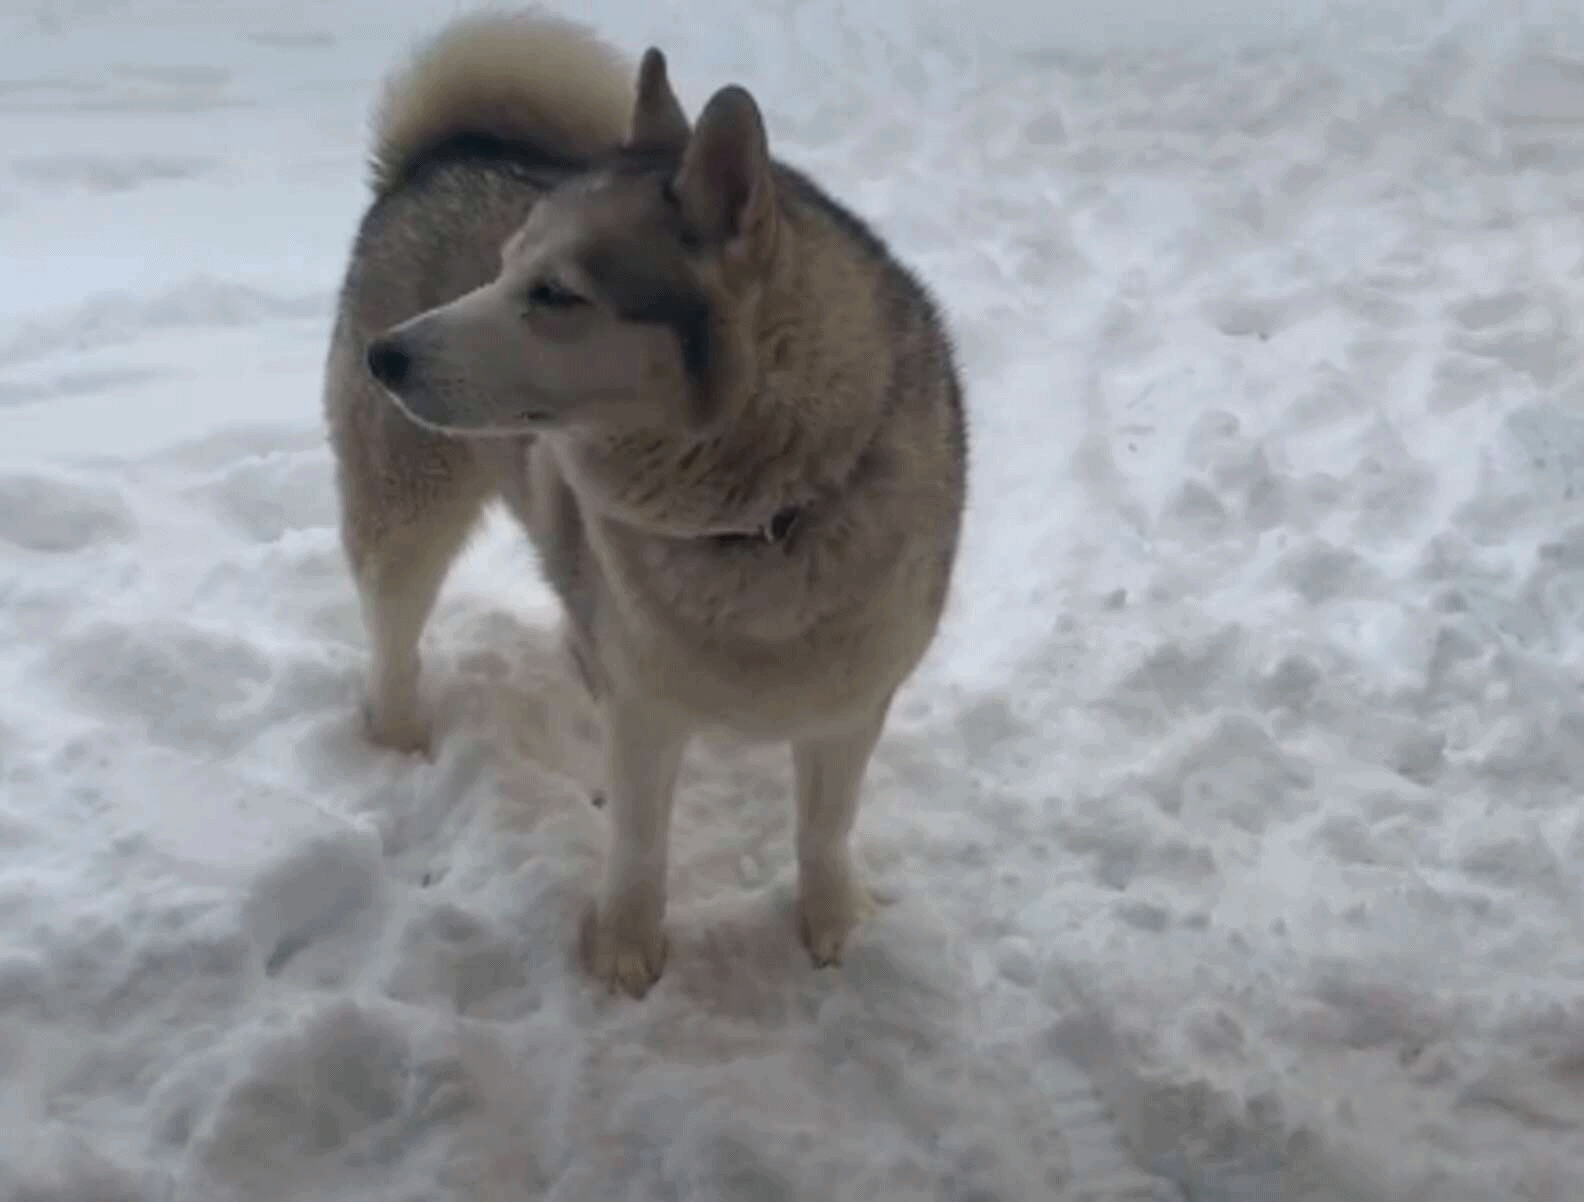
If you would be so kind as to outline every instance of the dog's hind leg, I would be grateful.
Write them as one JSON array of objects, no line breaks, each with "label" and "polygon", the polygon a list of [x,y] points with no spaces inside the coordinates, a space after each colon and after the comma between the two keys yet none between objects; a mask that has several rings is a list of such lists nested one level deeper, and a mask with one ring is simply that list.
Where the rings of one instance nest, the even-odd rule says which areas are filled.
[{"label": "dog's hind leg", "polygon": [[793,755],[797,808],[796,848],[799,879],[799,920],[801,937],[816,967],[840,963],[848,933],[867,913],[872,904],[852,859],[849,840],[857,816],[863,778],[886,719],[888,703],[852,725],[793,742]]},{"label": "dog's hind leg", "polygon": [[358,431],[367,441],[338,440],[342,538],[357,586],[372,653],[365,706],[369,735],[378,744],[404,751],[428,751],[431,730],[419,698],[420,658],[417,644],[446,575],[496,487],[496,475],[466,444],[421,430],[392,409]]}]

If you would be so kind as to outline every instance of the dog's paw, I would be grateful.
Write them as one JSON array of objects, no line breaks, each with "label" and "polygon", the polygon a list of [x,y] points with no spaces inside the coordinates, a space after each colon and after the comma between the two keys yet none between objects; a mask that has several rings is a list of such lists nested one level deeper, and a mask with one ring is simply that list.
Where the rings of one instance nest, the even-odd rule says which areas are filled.
[{"label": "dog's paw", "polygon": [[842,866],[823,870],[805,870],[801,884],[798,908],[801,939],[816,968],[841,964],[848,937],[852,930],[873,911],[874,903],[849,866]]},{"label": "dog's paw", "polygon": [[597,906],[591,909],[585,924],[585,953],[590,973],[613,993],[622,993],[636,999],[642,998],[661,977],[667,957],[668,940],[658,913],[649,907],[614,909],[604,906]]},{"label": "dog's paw", "polygon": [[427,718],[415,709],[400,710],[379,708],[371,701],[365,701],[362,708],[365,731],[371,742],[380,747],[404,753],[430,757],[432,750],[432,728]]}]

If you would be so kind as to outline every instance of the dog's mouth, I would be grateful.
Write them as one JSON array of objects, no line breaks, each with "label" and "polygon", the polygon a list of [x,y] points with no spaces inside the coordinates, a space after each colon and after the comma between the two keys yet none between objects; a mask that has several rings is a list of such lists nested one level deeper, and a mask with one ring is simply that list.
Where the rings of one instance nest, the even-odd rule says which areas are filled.
[{"label": "dog's mouth", "polygon": [[436,410],[410,396],[385,388],[386,397],[410,420],[422,428],[456,437],[516,436],[538,432],[557,424],[556,416],[552,411],[539,409],[525,410],[496,421],[458,420],[458,416],[443,409]]}]

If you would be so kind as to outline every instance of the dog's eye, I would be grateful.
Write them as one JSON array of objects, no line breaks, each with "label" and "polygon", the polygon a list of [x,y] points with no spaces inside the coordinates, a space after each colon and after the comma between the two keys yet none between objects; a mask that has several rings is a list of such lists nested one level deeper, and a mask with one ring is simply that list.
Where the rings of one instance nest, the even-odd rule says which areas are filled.
[{"label": "dog's eye", "polygon": [[527,295],[528,303],[535,307],[555,309],[569,309],[589,303],[585,298],[552,280],[544,280],[532,286]]}]

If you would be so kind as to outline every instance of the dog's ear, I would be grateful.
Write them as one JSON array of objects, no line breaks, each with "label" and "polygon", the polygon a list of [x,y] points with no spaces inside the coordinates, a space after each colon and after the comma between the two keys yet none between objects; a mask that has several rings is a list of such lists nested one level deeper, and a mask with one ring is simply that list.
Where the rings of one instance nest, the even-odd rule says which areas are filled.
[{"label": "dog's ear", "polygon": [[772,243],[776,219],[771,162],[762,115],[751,94],[740,86],[729,85],[716,92],[703,109],[687,146],[674,188],[693,233],[705,240],[754,257],[768,250]]},{"label": "dog's ear", "polygon": [[689,123],[669,83],[666,60],[658,47],[650,47],[643,55],[639,67],[634,104],[629,126],[627,146],[632,149],[681,155],[688,142],[690,134]]}]

